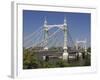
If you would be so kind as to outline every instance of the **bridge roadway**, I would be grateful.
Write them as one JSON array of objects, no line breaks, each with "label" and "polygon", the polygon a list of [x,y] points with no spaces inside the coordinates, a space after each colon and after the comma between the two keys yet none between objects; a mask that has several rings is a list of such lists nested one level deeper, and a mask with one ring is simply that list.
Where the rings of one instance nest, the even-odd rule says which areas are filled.
[{"label": "bridge roadway", "polygon": [[[46,56],[58,58],[62,56],[63,55],[63,51],[55,51],[51,50],[53,51],[49,51],[39,50],[41,51],[37,51],[35,52],[37,56],[39,59],[43,59],[43,56]],[[69,56],[71,56],[76,57],[76,53],[78,52],[75,51],[69,51],[68,54],[69,52]]]}]

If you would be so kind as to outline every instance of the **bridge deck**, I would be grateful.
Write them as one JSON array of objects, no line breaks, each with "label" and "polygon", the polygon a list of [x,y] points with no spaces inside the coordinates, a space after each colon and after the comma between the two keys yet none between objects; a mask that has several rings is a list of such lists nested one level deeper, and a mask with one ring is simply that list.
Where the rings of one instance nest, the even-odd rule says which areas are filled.
[{"label": "bridge deck", "polygon": [[[43,59],[43,56],[55,57],[55,58],[59,57],[58,58],[62,56],[63,55],[63,51],[42,51],[44,50],[35,52],[37,56],[39,59]],[[72,51],[67,53],[69,53],[69,56],[71,56],[74,57],[72,56],[76,57],[76,53],[78,52]]]}]

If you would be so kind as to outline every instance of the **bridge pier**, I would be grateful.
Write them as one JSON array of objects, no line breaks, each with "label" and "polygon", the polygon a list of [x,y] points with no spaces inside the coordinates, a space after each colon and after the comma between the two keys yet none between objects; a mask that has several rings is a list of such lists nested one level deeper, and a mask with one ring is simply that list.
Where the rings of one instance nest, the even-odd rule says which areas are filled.
[{"label": "bridge pier", "polygon": [[79,59],[82,60],[83,58],[82,54],[83,53],[79,52]]},{"label": "bridge pier", "polygon": [[87,52],[87,48],[86,43],[85,41],[85,48],[84,46],[85,50],[85,57],[88,53]]},{"label": "bridge pier", "polygon": [[68,60],[68,55],[67,48],[65,48],[63,54],[63,60]]}]

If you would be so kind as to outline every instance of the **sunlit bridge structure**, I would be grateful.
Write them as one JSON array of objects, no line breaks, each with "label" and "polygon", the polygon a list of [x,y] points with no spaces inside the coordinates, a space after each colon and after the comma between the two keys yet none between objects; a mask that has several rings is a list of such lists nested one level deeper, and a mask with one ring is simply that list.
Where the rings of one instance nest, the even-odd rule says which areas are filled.
[{"label": "sunlit bridge structure", "polygon": [[32,50],[34,50],[40,57],[41,58],[45,60],[47,56],[52,57],[60,58],[67,61],[69,57],[70,58],[74,58],[81,52],[83,52],[78,49],[79,48],[79,44],[82,43],[84,44],[84,47],[82,47],[84,53],[84,50],[86,53],[86,41],[78,41],[74,42],[71,36],[67,22],[66,18],[65,16],[63,23],[61,24],[49,24],[46,18],[45,17],[44,24],[43,26],[42,26],[34,32],[29,35],[25,37],[24,38],[24,48]]}]

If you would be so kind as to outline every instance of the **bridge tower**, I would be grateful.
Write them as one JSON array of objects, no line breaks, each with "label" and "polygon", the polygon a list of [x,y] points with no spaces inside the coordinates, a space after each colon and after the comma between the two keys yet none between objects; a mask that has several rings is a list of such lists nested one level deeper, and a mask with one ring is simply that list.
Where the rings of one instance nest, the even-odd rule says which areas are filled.
[{"label": "bridge tower", "polygon": [[44,44],[46,44],[46,47],[45,45],[44,50],[48,50],[48,27],[46,18],[45,17],[44,26]]},{"label": "bridge tower", "polygon": [[85,55],[87,55],[87,51],[86,40],[81,41],[77,40],[76,43],[76,50],[77,50],[80,52],[78,53],[80,58],[81,56],[82,58],[82,51],[81,53],[78,48],[80,43],[83,44],[82,48],[84,48]]},{"label": "bridge tower", "polygon": [[61,29],[62,31],[63,29],[64,35],[64,42],[63,49],[64,51],[62,56],[63,60],[68,60],[68,56],[67,47],[67,27],[66,18],[64,18],[64,23],[62,24],[55,25],[57,24],[53,25],[49,25],[48,26],[47,21],[45,17],[44,26],[44,42],[46,43],[43,43],[47,46],[44,47],[44,50],[48,50],[48,31],[52,28],[56,27]]},{"label": "bridge tower", "polygon": [[63,30],[64,32],[64,42],[63,51],[64,49],[63,56],[63,60],[67,60],[68,58],[67,45],[67,27],[66,18],[64,18]]}]

